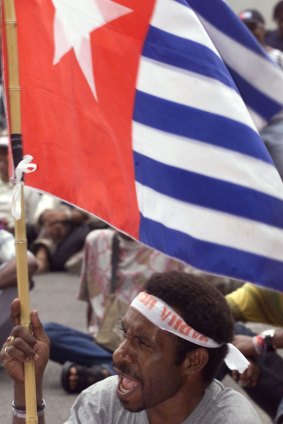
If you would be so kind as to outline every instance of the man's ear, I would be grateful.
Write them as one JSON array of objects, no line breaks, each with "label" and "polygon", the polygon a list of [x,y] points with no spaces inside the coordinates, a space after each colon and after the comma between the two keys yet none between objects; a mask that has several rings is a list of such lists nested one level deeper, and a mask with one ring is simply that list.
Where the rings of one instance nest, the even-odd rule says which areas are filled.
[{"label": "man's ear", "polygon": [[208,352],[206,348],[199,348],[187,353],[186,357],[183,363],[184,368],[184,372],[188,374],[193,374],[197,372],[199,372],[204,368],[208,361],[209,357]]}]

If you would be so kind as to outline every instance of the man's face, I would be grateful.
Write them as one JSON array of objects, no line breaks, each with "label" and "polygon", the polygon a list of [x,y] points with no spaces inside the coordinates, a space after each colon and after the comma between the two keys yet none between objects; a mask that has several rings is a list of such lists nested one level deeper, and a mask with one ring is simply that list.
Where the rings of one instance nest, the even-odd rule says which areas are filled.
[{"label": "man's face", "polygon": [[149,409],[170,399],[174,398],[184,384],[184,378],[182,365],[175,365],[176,338],[169,333],[158,328],[137,311],[130,307],[127,312],[122,322],[122,326],[124,339],[113,354],[114,367],[119,377],[117,388],[117,395],[124,407],[128,410],[133,412],[137,412],[145,409]]},{"label": "man's face", "polygon": [[260,43],[260,44],[264,44],[265,34],[265,26],[263,23],[259,22],[245,22],[246,25],[252,33],[257,39]]},{"label": "man's face", "polygon": [[264,24],[260,22],[259,22],[255,24],[255,28],[253,32],[254,36],[257,38],[260,43],[260,44],[264,44],[265,37],[265,33],[266,33]]}]

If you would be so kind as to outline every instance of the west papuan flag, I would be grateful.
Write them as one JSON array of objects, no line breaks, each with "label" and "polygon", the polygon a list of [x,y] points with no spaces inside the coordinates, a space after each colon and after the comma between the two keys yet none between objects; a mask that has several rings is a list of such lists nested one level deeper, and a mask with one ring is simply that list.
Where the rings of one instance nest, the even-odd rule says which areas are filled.
[{"label": "west papuan flag", "polygon": [[[27,175],[26,184],[49,193],[96,215],[115,227],[157,249],[205,271],[250,281],[282,290],[283,260],[283,192],[280,178],[245,105],[251,110],[257,124],[261,125],[282,109],[282,76],[248,32],[222,0],[205,1],[165,0],[15,0],[18,26],[19,60],[21,88],[23,147],[25,154],[31,154],[38,167],[37,172]],[[258,74],[259,65],[262,72],[260,81],[250,75]]]}]

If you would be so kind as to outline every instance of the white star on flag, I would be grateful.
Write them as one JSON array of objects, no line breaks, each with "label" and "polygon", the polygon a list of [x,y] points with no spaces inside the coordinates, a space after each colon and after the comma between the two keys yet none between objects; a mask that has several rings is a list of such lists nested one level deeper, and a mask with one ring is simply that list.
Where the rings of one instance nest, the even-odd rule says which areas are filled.
[{"label": "white star on flag", "polygon": [[86,79],[95,98],[97,99],[97,95],[95,81],[93,73],[93,68],[91,47],[90,34],[94,31],[111,21],[132,12],[132,10],[126,7],[109,0],[52,0],[54,6],[56,11],[54,25],[54,30],[55,52],[53,62],[54,65],[58,63],[64,55],[73,48],[80,67]]}]

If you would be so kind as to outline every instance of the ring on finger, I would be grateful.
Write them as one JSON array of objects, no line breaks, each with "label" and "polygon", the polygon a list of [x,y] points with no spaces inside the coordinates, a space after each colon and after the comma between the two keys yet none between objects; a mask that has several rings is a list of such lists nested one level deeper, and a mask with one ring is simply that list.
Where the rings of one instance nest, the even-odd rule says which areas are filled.
[{"label": "ring on finger", "polygon": [[13,336],[9,336],[7,339],[8,346],[13,345],[15,340],[15,337]]},{"label": "ring on finger", "polygon": [[10,358],[11,357],[7,350],[9,346],[8,344],[4,349],[5,354]]}]

